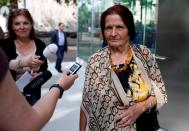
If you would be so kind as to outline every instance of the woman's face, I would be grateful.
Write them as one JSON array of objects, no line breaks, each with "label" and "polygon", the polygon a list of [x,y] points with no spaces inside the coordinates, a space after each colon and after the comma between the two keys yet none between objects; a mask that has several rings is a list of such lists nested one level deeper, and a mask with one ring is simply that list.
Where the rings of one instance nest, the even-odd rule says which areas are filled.
[{"label": "woman's face", "polygon": [[115,47],[119,47],[124,45],[128,43],[129,41],[128,29],[124,23],[119,15],[115,14],[110,14],[112,15],[108,15],[105,20],[105,28],[104,32],[105,38],[106,39],[108,44],[109,44],[109,46]]},{"label": "woman's face", "polygon": [[32,24],[31,23],[25,16],[21,15],[18,16],[14,18],[16,19],[13,20],[13,24],[12,27],[18,39],[19,38],[28,38],[30,34],[32,28]]}]

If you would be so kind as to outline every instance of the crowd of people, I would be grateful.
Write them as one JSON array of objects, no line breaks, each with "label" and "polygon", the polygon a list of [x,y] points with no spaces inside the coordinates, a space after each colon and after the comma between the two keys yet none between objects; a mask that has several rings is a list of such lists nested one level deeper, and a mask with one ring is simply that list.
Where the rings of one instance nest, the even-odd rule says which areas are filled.
[{"label": "crowd of people", "polygon": [[[107,131],[111,130],[124,131],[155,131],[160,128],[157,116],[158,112],[167,101],[167,96],[164,83],[157,63],[155,59],[148,48],[142,45],[132,43],[136,35],[133,15],[129,9],[122,5],[115,5],[110,7],[102,13],[100,23],[102,36],[105,46],[90,57],[87,63],[80,113],[80,131]],[[44,42],[35,36],[34,23],[30,13],[27,9],[17,9],[10,12],[7,24],[8,34],[8,38],[0,40],[0,88],[0,115],[2,119],[0,121],[0,129],[5,130],[21,130],[30,131],[39,130],[48,122],[54,111],[58,98],[62,97],[63,92],[71,87],[78,76],[77,74],[73,75],[67,75],[69,74],[66,70],[62,72],[61,66],[64,56],[64,51],[67,51],[67,37],[64,31],[64,23],[59,22],[59,29],[55,30],[52,35],[51,42],[57,45],[57,58],[55,68],[62,74],[57,82],[53,83],[47,94],[41,97],[41,87],[37,88],[33,91],[26,94],[20,93],[15,83],[27,70],[32,75],[32,80],[47,70],[48,66],[47,60],[43,55],[43,51],[47,45]]]}]

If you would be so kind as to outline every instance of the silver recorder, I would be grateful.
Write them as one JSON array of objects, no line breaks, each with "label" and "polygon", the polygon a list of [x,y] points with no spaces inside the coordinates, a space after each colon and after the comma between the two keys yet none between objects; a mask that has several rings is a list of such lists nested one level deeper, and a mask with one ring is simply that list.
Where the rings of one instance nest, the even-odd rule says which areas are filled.
[{"label": "silver recorder", "polygon": [[80,64],[76,62],[76,63],[73,64],[69,69],[69,74],[68,75],[72,74],[72,75],[77,73],[77,71],[81,68],[81,64]]}]

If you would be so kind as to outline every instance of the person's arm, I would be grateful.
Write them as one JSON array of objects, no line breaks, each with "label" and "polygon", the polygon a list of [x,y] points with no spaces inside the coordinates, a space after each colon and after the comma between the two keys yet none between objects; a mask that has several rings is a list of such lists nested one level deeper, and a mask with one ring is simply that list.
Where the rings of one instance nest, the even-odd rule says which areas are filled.
[{"label": "person's arm", "polygon": [[86,117],[82,109],[80,107],[80,131],[85,131],[86,129],[86,124],[87,122]]},{"label": "person's arm", "polygon": [[154,107],[157,106],[157,100],[155,96],[150,96],[149,98],[144,101],[137,103],[140,104],[141,110],[142,108],[142,113],[146,111],[146,110],[150,110]]},{"label": "person's arm", "polygon": [[33,129],[33,131],[38,129],[39,126],[34,126],[38,118],[38,116],[35,110],[33,110],[24,97],[18,90],[13,79],[12,78],[10,72],[8,71],[1,83],[0,88],[0,107],[1,105],[0,112],[0,117],[4,119],[0,119],[0,126],[2,130],[16,131],[23,130],[29,131]]},{"label": "person's arm", "polygon": [[65,39],[64,46],[64,50],[66,53],[68,49],[67,36],[67,35],[65,31],[64,33],[65,37],[63,38]]},{"label": "person's arm", "polygon": [[[41,119],[40,120],[42,121],[40,121],[43,126],[48,120],[49,120],[53,113],[58,99],[60,95],[60,90],[57,88],[54,87],[50,89],[49,93],[42,97],[33,107],[38,113],[40,115]],[[68,90],[74,82],[77,76],[78,75],[69,75],[68,77],[67,73],[69,72],[64,71],[64,72],[58,82],[58,84],[62,87],[63,87],[64,90]]]},{"label": "person's arm", "polygon": [[149,70],[150,71],[148,75],[150,76],[152,87],[151,87],[153,91],[154,96],[155,95],[157,103],[156,110],[160,110],[167,102],[167,95],[164,82],[162,77],[161,72],[159,68],[158,64],[155,58],[152,54],[150,50],[144,46],[140,45],[141,48],[143,52],[143,54],[149,54],[145,57],[144,57],[147,64],[148,64]]},{"label": "person's arm", "polygon": [[[35,104],[32,108],[25,99],[24,97],[19,91],[16,86],[14,81],[11,76],[9,71],[8,71],[1,83],[0,86],[0,107],[1,105],[0,112],[0,117],[4,119],[0,119],[0,126],[2,130],[17,131],[22,131],[20,130],[29,131],[39,131],[48,121],[52,115],[56,105],[58,99],[60,94],[60,92],[58,88],[53,88]],[[67,76],[66,71],[60,78],[58,83],[66,90],[72,85],[75,80],[77,76],[78,75],[73,75]]]},{"label": "person's arm", "polygon": [[57,35],[57,30],[54,30],[51,35],[53,35],[51,37],[51,41],[50,39],[51,43],[53,43],[57,44],[57,37],[56,33]]}]

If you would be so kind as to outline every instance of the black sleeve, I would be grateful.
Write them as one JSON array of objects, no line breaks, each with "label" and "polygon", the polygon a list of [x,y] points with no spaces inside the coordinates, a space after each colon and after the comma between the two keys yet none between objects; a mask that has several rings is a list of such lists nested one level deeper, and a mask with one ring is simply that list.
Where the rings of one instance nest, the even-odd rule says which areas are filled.
[{"label": "black sleeve", "polygon": [[[44,57],[43,55],[43,51],[46,47],[46,45],[42,40],[38,39],[35,40],[36,44],[36,49],[37,47],[36,55],[38,55],[42,57]],[[39,71],[42,72],[43,72],[47,71],[48,65],[46,57],[44,60],[44,62],[40,67]]]},{"label": "black sleeve", "polygon": [[5,75],[8,70],[8,63],[6,59],[5,60],[5,55],[2,50],[0,47],[0,85]]},{"label": "black sleeve", "polygon": [[55,43],[56,44],[57,43],[56,36],[56,30],[54,30],[51,34],[51,40],[50,41],[51,43]]},{"label": "black sleeve", "polygon": [[65,37],[64,50],[65,51],[69,50],[68,49],[67,37],[67,33],[65,32],[64,31]]}]

